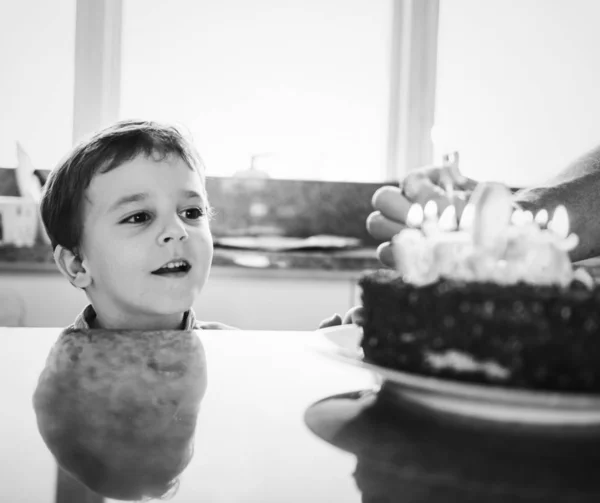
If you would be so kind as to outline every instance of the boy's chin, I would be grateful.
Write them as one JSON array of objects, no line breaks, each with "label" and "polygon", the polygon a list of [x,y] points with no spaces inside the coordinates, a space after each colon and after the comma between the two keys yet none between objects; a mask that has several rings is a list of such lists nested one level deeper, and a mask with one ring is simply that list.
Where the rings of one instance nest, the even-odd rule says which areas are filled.
[{"label": "boy's chin", "polygon": [[172,303],[168,306],[163,305],[162,308],[157,308],[154,312],[157,320],[165,319],[163,320],[176,320],[178,324],[183,321],[185,314],[192,309],[193,302],[182,302],[180,303]]},{"label": "boy's chin", "polygon": [[[190,291],[180,294],[163,294],[150,296],[139,293],[129,293],[117,299],[109,300],[88,295],[89,300],[97,314],[98,320],[102,326],[125,322],[127,326],[118,328],[134,328],[134,326],[145,325],[151,326],[156,323],[158,328],[165,328],[174,329],[176,322],[182,321],[183,315],[191,309],[197,297],[197,291]],[[166,322],[169,327],[162,327]],[[131,324],[125,321],[130,320]]]},{"label": "boy's chin", "polygon": [[184,292],[162,292],[149,298],[146,298],[146,311],[153,313],[164,315],[174,314],[180,312],[186,312],[192,307],[199,293],[197,290],[189,290]]},{"label": "boy's chin", "polygon": [[156,306],[154,309],[150,308],[146,311],[149,318],[166,319],[172,319],[176,318],[181,317],[192,308],[192,302],[182,302],[180,303],[171,303],[168,305]]},{"label": "boy's chin", "polygon": [[186,312],[191,309],[195,301],[196,297],[195,295],[187,295],[187,296],[176,298],[172,297],[164,300],[163,302],[159,302],[156,306],[157,312],[164,314],[173,314]]}]

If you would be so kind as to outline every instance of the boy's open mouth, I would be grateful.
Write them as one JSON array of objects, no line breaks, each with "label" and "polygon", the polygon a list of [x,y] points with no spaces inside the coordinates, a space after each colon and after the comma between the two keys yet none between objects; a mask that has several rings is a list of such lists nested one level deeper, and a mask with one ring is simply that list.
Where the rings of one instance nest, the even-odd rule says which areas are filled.
[{"label": "boy's open mouth", "polygon": [[152,274],[157,275],[162,275],[166,276],[171,275],[183,275],[187,273],[191,268],[191,266],[187,260],[181,259],[176,259],[178,260],[173,260],[167,263],[160,268],[152,272]]}]

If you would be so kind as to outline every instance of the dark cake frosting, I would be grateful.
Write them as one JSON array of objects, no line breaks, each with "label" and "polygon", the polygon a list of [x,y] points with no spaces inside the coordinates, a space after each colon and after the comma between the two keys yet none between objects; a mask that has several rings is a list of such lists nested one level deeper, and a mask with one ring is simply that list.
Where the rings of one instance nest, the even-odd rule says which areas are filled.
[{"label": "dark cake frosting", "polygon": [[568,233],[568,222],[565,208],[558,209],[551,221],[513,209],[508,189],[499,184],[482,184],[475,192],[471,201],[473,220],[466,225],[440,225],[436,215],[421,211],[416,225],[401,232],[392,242],[398,270],[383,270],[365,274],[360,280],[364,317],[362,346],[366,360],[394,369],[473,382],[482,382],[510,387],[577,392],[600,392],[600,289],[583,269],[574,272],[567,252],[578,244],[577,236]]},{"label": "dark cake frosting", "polygon": [[600,288],[590,290],[577,282],[568,288],[529,285],[524,283],[508,286],[491,283],[470,283],[446,280],[418,287],[405,282],[398,272],[382,270],[364,275],[360,281],[365,316],[364,321],[362,347],[367,361],[395,369],[474,382],[482,382],[506,386],[560,391],[600,392]]}]

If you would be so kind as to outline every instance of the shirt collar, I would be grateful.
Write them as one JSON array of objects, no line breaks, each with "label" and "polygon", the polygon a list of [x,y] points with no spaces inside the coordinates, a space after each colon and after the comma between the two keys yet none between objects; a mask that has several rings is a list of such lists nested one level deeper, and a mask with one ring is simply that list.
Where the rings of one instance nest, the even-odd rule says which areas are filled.
[{"label": "shirt collar", "polygon": [[[96,313],[92,305],[90,304],[77,316],[73,324],[68,329],[83,330],[90,329],[92,322],[96,317]],[[191,308],[184,315],[184,317],[181,330],[192,330],[197,329],[199,324],[196,319],[195,314]]]}]

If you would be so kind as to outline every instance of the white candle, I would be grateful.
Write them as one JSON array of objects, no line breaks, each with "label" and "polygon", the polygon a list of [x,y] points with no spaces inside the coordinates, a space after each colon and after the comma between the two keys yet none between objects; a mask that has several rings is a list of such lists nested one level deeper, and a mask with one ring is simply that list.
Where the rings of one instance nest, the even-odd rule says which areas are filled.
[{"label": "white candle", "polygon": [[435,235],[441,231],[439,227],[438,218],[438,212],[437,205],[434,200],[429,200],[426,204],[424,208],[424,218],[422,226],[422,232],[428,236]]},{"label": "white candle", "polygon": [[460,218],[459,229],[462,230],[468,230],[472,228],[475,214],[475,209],[474,205],[469,203],[464,208]]},{"label": "white candle", "polygon": [[441,230],[446,231],[453,231],[457,229],[457,224],[456,211],[455,206],[451,205],[446,207],[439,219],[439,226]]},{"label": "white candle", "polygon": [[408,227],[417,228],[421,226],[423,222],[424,218],[424,213],[423,209],[421,205],[417,203],[411,205],[407,214],[406,223]]},{"label": "white candle", "polygon": [[437,222],[438,218],[438,210],[436,202],[432,200],[431,200],[426,203],[426,204],[424,208],[424,217],[425,221],[433,221]]},{"label": "white candle", "polygon": [[564,239],[569,235],[569,224],[568,213],[564,205],[559,205],[556,209],[553,217],[548,224],[548,228],[561,238]]},{"label": "white candle", "polygon": [[516,226],[523,226],[532,223],[534,220],[533,214],[530,210],[525,210],[515,209],[511,217],[511,223]]},{"label": "white candle", "polygon": [[516,226],[522,225],[524,222],[524,211],[523,211],[519,209],[515,209],[512,214],[511,217],[511,223]]},{"label": "white candle", "polygon": [[475,217],[472,230],[473,242],[478,249],[485,250],[489,257],[500,258],[504,253],[508,244],[508,233],[514,208],[511,191],[504,185],[496,182],[486,182],[478,185],[473,194],[472,200],[475,205]]},{"label": "white candle", "polygon": [[568,252],[572,251],[573,250],[577,247],[579,243],[579,239],[577,235],[573,233],[570,233],[564,240],[560,241],[559,241],[557,245],[562,249]]},{"label": "white candle", "polygon": [[547,224],[548,220],[548,214],[547,210],[543,209],[542,208],[535,216],[535,221],[540,227],[544,227]]}]

